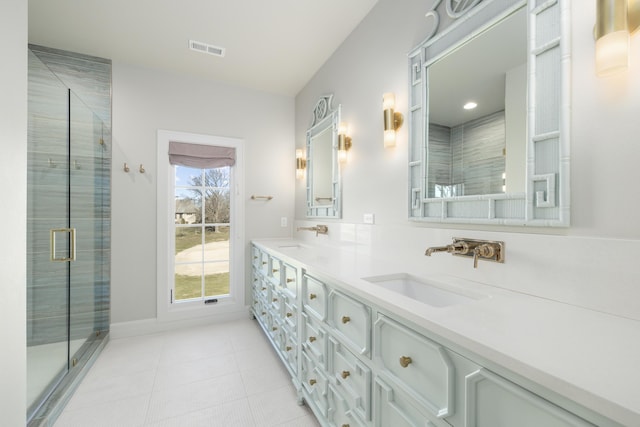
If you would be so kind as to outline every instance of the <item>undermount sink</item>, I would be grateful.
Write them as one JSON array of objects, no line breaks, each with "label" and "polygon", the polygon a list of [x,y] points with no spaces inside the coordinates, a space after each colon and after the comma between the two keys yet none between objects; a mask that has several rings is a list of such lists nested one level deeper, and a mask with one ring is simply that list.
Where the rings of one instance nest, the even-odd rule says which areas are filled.
[{"label": "undermount sink", "polygon": [[362,279],[373,284],[398,293],[422,303],[435,307],[443,307],[472,302],[487,297],[487,295],[478,294],[460,289],[455,289],[442,282],[430,279],[421,278],[405,273],[393,274],[369,277]]}]

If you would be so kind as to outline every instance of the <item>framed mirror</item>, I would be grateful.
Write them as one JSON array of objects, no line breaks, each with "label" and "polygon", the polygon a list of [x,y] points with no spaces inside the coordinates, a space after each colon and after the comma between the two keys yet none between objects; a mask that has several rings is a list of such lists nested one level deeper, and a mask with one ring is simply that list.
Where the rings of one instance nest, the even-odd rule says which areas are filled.
[{"label": "framed mirror", "polygon": [[[438,7],[442,1],[436,1],[433,10],[426,15],[433,23],[432,33],[410,55],[410,176],[409,219],[426,221],[546,226],[569,226],[569,70],[568,15],[566,1],[488,0],[475,3],[463,11],[454,12],[448,0],[447,9]],[[447,13],[453,21],[448,28],[438,31],[441,13]]]},{"label": "framed mirror", "polygon": [[337,149],[338,137],[338,128],[340,121],[340,106],[335,109],[331,108],[333,95],[327,95],[321,97],[314,107],[311,125],[306,134],[306,143],[307,161],[306,165],[307,187],[307,217],[341,218],[341,183]]}]

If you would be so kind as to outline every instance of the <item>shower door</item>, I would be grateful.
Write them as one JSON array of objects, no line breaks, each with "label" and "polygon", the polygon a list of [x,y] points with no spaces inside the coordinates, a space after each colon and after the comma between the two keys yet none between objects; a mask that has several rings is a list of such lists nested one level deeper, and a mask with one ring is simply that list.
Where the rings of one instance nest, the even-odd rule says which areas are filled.
[{"label": "shower door", "polygon": [[108,206],[109,171],[110,163],[104,160],[104,125],[30,50],[29,55],[28,180],[27,241],[27,386],[28,409],[27,419],[31,420],[41,408],[46,409],[48,398],[74,369],[92,342],[108,324],[108,302],[104,308],[102,295],[106,278],[105,248],[108,244],[108,232],[106,228],[104,206]]}]

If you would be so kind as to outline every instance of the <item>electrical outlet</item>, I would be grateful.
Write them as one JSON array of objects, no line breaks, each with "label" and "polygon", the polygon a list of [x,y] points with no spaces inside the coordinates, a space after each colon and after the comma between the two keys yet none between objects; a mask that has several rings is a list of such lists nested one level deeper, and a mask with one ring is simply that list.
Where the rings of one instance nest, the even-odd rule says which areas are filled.
[{"label": "electrical outlet", "polygon": [[287,227],[287,217],[281,217],[281,227]]},{"label": "electrical outlet", "polygon": [[363,222],[366,224],[374,224],[375,221],[374,220],[375,217],[373,213],[365,213],[363,216]]}]

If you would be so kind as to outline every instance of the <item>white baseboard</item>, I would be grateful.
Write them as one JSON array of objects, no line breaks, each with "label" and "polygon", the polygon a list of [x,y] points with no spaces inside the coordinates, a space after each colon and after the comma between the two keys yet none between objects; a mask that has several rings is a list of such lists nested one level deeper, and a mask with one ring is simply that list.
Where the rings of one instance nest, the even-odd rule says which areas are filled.
[{"label": "white baseboard", "polygon": [[237,311],[221,313],[217,313],[207,316],[199,316],[195,318],[166,321],[161,321],[155,318],[127,322],[111,323],[109,333],[111,339],[115,339],[154,334],[172,330],[210,325],[216,323],[223,323],[231,321],[250,318],[249,308],[247,306],[245,309]]}]

